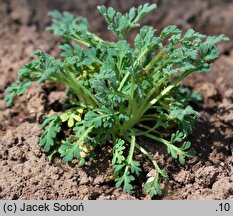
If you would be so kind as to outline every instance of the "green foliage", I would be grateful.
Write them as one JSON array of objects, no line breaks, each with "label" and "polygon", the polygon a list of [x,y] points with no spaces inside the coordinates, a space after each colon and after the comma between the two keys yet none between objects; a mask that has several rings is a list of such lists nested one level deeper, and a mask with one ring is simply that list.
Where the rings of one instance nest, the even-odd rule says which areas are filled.
[{"label": "green foliage", "polygon": [[45,128],[44,132],[40,138],[40,142],[41,144],[44,148],[46,152],[49,152],[54,145],[57,139],[57,134],[60,132],[61,128],[61,121],[59,116],[57,115],[52,115],[54,116],[45,117],[44,121],[42,125],[42,128]]},{"label": "green foliage", "polygon": [[143,5],[142,5],[137,8],[134,7],[129,10],[129,12],[124,15],[119,12],[117,12],[112,8],[111,7],[107,8],[104,6],[100,6],[98,7],[99,11],[104,17],[108,24],[108,29],[115,33],[118,38],[120,39],[124,39],[129,31],[134,28],[139,26],[139,21],[147,14],[153,10],[157,7],[156,4],[149,5],[148,3]]},{"label": "green foliage", "polygon": [[16,96],[17,95],[21,96],[20,95],[24,94],[27,89],[31,84],[31,82],[29,81],[25,82],[18,82],[14,83],[5,90],[5,91],[7,94],[4,99],[4,100],[9,108],[11,106],[13,105],[13,101]]},{"label": "green foliage", "polygon": [[113,153],[112,164],[122,164],[123,161],[125,161],[125,157],[124,157],[123,153],[125,149],[125,141],[120,139],[116,139],[114,143],[113,149]]},{"label": "green foliage", "polygon": [[50,15],[53,19],[53,23],[49,28],[48,26],[47,30],[55,34],[59,35],[63,35],[63,28],[66,28],[64,27],[69,26],[79,30],[86,31],[88,28],[88,22],[84,17],[80,17],[74,18],[73,15],[67,12],[64,12],[63,14],[56,10],[54,11],[49,12],[49,17]]},{"label": "green foliage", "polygon": [[60,116],[60,117],[62,121],[63,122],[67,122],[69,127],[73,127],[76,121],[79,122],[83,119],[81,119],[81,114],[83,113],[83,109],[79,108],[81,109],[72,109],[67,111]]},{"label": "green foliage", "polygon": [[80,158],[80,154],[81,150],[80,151],[79,144],[81,143],[77,142],[74,142],[74,137],[70,137],[68,140],[64,141],[59,149],[59,152],[63,158],[64,163],[65,162],[69,162],[72,161],[73,158],[77,158],[78,160]]},{"label": "green foliage", "polygon": [[130,175],[130,173],[129,172],[125,172],[121,177],[116,179],[116,187],[120,187],[123,183],[124,187],[123,185],[123,191],[127,193],[130,193],[132,191],[133,187],[131,182],[135,180],[134,176]]},{"label": "green foliage", "polygon": [[216,47],[217,43],[229,40],[222,35],[208,37],[191,29],[184,33],[176,26],[172,25],[165,28],[160,34],[151,26],[142,26],[135,38],[133,48],[126,39],[129,32],[134,28],[140,27],[139,21],[147,14],[156,8],[155,4],[147,4],[131,9],[125,15],[110,8],[103,6],[97,7],[108,23],[108,28],[116,35],[118,42],[105,41],[88,30],[88,21],[82,17],[75,18],[69,13],[61,13],[57,11],[49,13],[53,18],[53,25],[47,29],[54,34],[62,36],[64,43],[59,46],[61,53],[61,58],[57,59],[39,50],[33,52],[35,59],[23,66],[19,73],[18,81],[7,88],[5,100],[8,106],[12,106],[15,96],[22,95],[33,82],[40,84],[47,81],[59,82],[68,88],[67,100],[70,103],[65,106],[62,114],[57,114],[45,117],[42,127],[44,131],[40,139],[40,143],[49,154],[50,161],[55,153],[60,154],[64,162],[69,162],[76,158],[81,166],[85,165],[86,160],[91,159],[99,152],[96,148],[103,145],[112,145],[113,178],[115,179],[117,187],[123,186],[124,192],[131,193],[134,188],[133,183],[142,172],[139,162],[135,156],[138,152],[150,160],[154,168],[155,174],[149,177],[145,185],[145,190],[152,196],[163,194],[160,182],[165,182],[168,178],[166,171],[161,169],[151,154],[143,147],[146,143],[138,143],[138,136],[150,138],[153,145],[159,143],[166,147],[168,154],[183,165],[186,159],[194,156],[194,152],[191,148],[191,143],[186,140],[193,128],[198,115],[189,104],[190,101],[198,103],[202,97],[179,85],[185,78],[194,72],[206,72],[210,71],[212,61],[219,57],[220,53]]}]

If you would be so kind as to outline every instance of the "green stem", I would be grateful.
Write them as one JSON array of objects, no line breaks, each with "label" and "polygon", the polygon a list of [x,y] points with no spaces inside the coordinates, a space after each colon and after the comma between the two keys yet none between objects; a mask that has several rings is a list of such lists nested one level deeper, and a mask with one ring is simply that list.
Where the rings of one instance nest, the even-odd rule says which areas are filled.
[{"label": "green stem", "polygon": [[161,125],[159,122],[155,124],[152,128],[141,124],[137,125],[140,127],[147,129],[147,131],[137,133],[137,136],[141,136],[151,132],[153,131]]},{"label": "green stem", "polygon": [[143,105],[142,103],[143,108],[148,102],[148,99],[149,101],[152,96],[154,92],[155,93],[158,88],[160,88],[160,85],[166,81],[166,79],[169,79],[167,78],[169,77],[165,76],[159,80],[158,79],[156,85],[155,83],[156,88],[152,88],[147,95],[147,97],[145,99]]},{"label": "green stem", "polygon": [[95,107],[98,105],[98,101],[96,100],[95,96],[78,81],[70,71],[67,67],[64,71],[66,76],[67,82],[68,82],[70,87],[74,90],[77,96],[80,100],[82,102],[87,105],[89,105]]},{"label": "green stem", "polygon": [[118,88],[118,91],[122,91],[120,90],[122,89],[130,74],[130,72],[127,72],[124,76]]},{"label": "green stem", "polygon": [[140,122],[145,121],[151,121],[149,120],[154,121],[157,119],[164,120],[164,122],[167,121],[167,118],[161,115],[155,114],[145,114],[147,115],[143,115],[141,119],[140,117]]},{"label": "green stem", "polygon": [[[94,37],[95,43],[91,43],[84,40],[83,40],[82,36],[81,38],[78,34],[73,35],[75,36],[71,38],[73,38],[73,39],[82,44],[88,47],[93,46],[95,46],[99,44],[100,43],[106,43],[105,41],[96,35],[92,33],[88,32],[86,32],[92,36],[93,39]],[[70,37],[69,35],[68,37]]]},{"label": "green stem", "polygon": [[156,98],[151,101],[149,107],[150,107],[156,103],[159,99],[165,95],[172,89],[180,82],[186,77],[192,73],[194,71],[187,71],[185,72],[180,76],[175,79],[172,84],[171,84],[164,89]]},{"label": "green stem", "polygon": [[[167,147],[171,147],[172,148],[177,152],[178,152],[183,155],[187,155],[187,153],[183,151],[174,145],[170,142],[164,139],[148,133],[149,134],[144,134],[144,136],[148,137],[154,140],[166,145]],[[138,131],[140,131],[139,129]]]},{"label": "green stem", "polygon": [[127,160],[128,164],[131,164],[132,161],[135,148],[136,141],[136,137],[133,130],[131,130],[132,135],[131,136],[131,142],[129,154]]},{"label": "green stem", "polygon": [[[144,70],[148,72],[154,65],[163,55],[167,51],[163,50],[142,70]],[[130,74],[128,71],[123,78],[118,89],[118,91],[120,91],[124,85],[128,78]],[[138,61],[142,58],[144,54],[142,55],[140,55],[136,60],[133,65],[133,69],[135,67]]]},{"label": "green stem", "polygon": [[132,112],[133,114],[136,107],[136,101],[134,99],[134,93],[135,83],[133,78],[131,76],[131,80],[130,93],[130,98],[126,113],[130,116],[132,115]]},{"label": "green stem", "polygon": [[166,145],[166,146],[170,146],[172,144],[170,142],[162,138],[156,136],[149,133],[145,133],[147,134],[143,134],[143,135],[152,139]]},{"label": "green stem", "polygon": [[153,158],[151,155],[152,154],[150,154],[142,147],[136,143],[135,145],[137,149],[139,149],[147,158],[148,156],[149,161],[150,159],[152,163],[157,171],[165,178],[167,177],[164,173],[160,168],[157,163]]},{"label": "green stem", "polygon": [[80,144],[88,135],[94,127],[95,126],[92,126],[88,128],[82,135],[79,139],[80,140],[78,140]]},{"label": "green stem", "polygon": [[[131,155],[130,157],[132,158],[132,154],[135,148],[136,148],[141,152],[151,161],[155,168],[158,172],[159,173],[165,178],[167,178],[167,177],[166,173],[161,170],[157,163],[153,158],[151,154],[148,152],[142,147],[138,144],[137,144],[135,139],[135,135],[133,135],[131,141],[131,143],[133,142],[133,145],[131,144],[130,151],[130,155]],[[129,137],[124,137],[124,139],[128,141],[129,143],[130,141],[128,138]],[[129,168],[129,166],[127,166],[125,172],[127,172]]]},{"label": "green stem", "polygon": [[127,173],[129,168],[130,168],[133,158],[133,155],[135,150],[136,142],[136,138],[135,133],[132,129],[131,132],[131,139],[130,141],[127,137],[126,140],[131,143],[130,146],[129,154],[127,158],[127,165],[125,169],[124,174],[126,174]]},{"label": "green stem", "polygon": [[134,124],[138,123],[137,122],[146,111],[149,109],[156,103],[165,95],[170,91],[180,82],[186,77],[192,73],[193,71],[192,69],[191,71],[187,71],[185,72],[180,76],[175,79],[172,83],[173,84],[168,85],[155,99],[151,100],[147,106],[145,106],[145,103],[147,103],[147,101],[141,105],[139,109],[138,108],[139,117],[137,117],[137,121],[136,120]]},{"label": "green stem", "polygon": [[148,72],[149,72],[158,61],[166,52],[166,50],[162,50],[159,54],[155,56],[145,68],[144,70]]}]

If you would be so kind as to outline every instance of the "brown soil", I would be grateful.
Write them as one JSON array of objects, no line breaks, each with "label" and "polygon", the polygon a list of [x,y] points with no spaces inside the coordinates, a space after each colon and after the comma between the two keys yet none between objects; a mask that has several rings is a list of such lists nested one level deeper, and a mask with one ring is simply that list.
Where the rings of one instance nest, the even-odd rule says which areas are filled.
[{"label": "brown soil", "polygon": [[[110,160],[109,149],[100,149],[106,152],[106,156],[97,158],[90,164],[83,168],[78,168],[75,161],[70,164],[63,164],[58,157],[53,162],[49,162],[38,141],[41,131],[39,124],[44,113],[51,113],[58,110],[64,96],[63,87],[52,84],[47,84],[41,87],[36,85],[32,86],[26,95],[17,99],[13,108],[7,110],[3,101],[4,89],[17,79],[17,70],[29,60],[31,51],[35,49],[41,49],[55,56],[59,55],[56,46],[59,42],[59,39],[45,32],[44,27],[50,22],[46,16],[47,12],[52,9],[67,10],[89,18],[93,30],[106,39],[113,40],[109,32],[105,31],[105,25],[102,18],[96,12],[96,1],[87,1],[83,4],[81,0],[72,1],[58,0],[47,1],[43,0],[38,1],[22,0],[0,0],[0,136],[0,199],[149,199],[141,187],[146,178],[146,172],[141,175],[135,182],[135,188],[131,196],[124,194],[121,189],[116,189],[110,178],[112,170]],[[191,1],[177,0],[173,1],[163,0],[147,2],[159,2],[159,8],[155,14],[147,17],[144,23],[150,24],[159,29],[169,24],[175,24],[184,29],[192,27],[202,33],[213,34],[223,33],[230,37],[231,42],[221,45],[222,57],[216,61],[210,74],[194,74],[184,83],[191,88],[200,91],[204,98],[203,103],[193,105],[200,113],[200,117],[190,138],[197,153],[193,159],[188,160],[185,166],[181,167],[177,162],[166,155],[166,151],[161,146],[156,146],[148,140],[144,146],[154,152],[154,156],[161,166],[167,169],[169,174],[169,182],[163,186],[164,196],[155,199],[233,199],[233,155],[233,64],[233,2],[229,0],[213,0],[203,1],[199,0]],[[100,0],[97,5],[105,4],[113,6],[119,10],[126,11],[131,5],[137,5],[143,1],[118,1]],[[143,162],[145,172],[153,168],[149,162]]]}]

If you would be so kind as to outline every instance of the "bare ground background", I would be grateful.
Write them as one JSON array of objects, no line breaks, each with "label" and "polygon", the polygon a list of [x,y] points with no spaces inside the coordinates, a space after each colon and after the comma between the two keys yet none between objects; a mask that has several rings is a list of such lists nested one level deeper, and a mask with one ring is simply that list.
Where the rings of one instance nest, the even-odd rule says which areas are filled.
[{"label": "bare ground background", "polygon": [[[190,138],[197,153],[193,159],[188,160],[187,164],[183,167],[166,155],[166,151],[161,146],[149,141],[144,142],[146,147],[154,152],[154,156],[161,166],[167,169],[169,174],[169,182],[163,186],[164,193],[163,197],[155,197],[155,199],[233,199],[233,172],[232,167],[233,159],[232,155],[233,149],[233,30],[233,0],[189,0],[127,1],[121,0],[117,1],[103,0],[98,1],[66,0],[0,0],[0,171],[0,199],[150,199],[142,189],[142,185],[146,178],[145,173],[152,168],[150,162],[144,162],[142,167],[146,170],[135,182],[134,194],[128,195],[122,193],[121,189],[116,189],[110,178],[111,172],[110,159],[108,148],[100,151],[106,151],[105,157],[99,157],[91,164],[82,169],[77,167],[75,161],[70,164],[63,164],[58,158],[52,163],[48,162],[46,155],[39,146],[39,137],[42,132],[39,124],[44,113],[59,111],[64,95],[62,87],[51,84],[47,84],[41,87],[34,85],[26,95],[17,99],[13,108],[7,110],[3,101],[4,89],[17,79],[17,70],[25,63],[30,60],[30,52],[36,49],[41,49],[55,56],[59,53],[56,47],[60,40],[43,30],[50,22],[46,12],[55,9],[62,11],[69,11],[86,17],[90,20],[91,29],[104,38],[110,40],[114,39],[106,29],[106,25],[96,10],[96,6],[101,4],[110,5],[123,12],[131,7],[147,2],[157,2],[159,7],[155,13],[145,18],[143,24],[153,25],[159,30],[169,24],[175,24],[184,29],[191,27],[203,33],[211,35],[222,33],[230,37],[231,42],[219,45],[223,56],[214,63],[212,72],[208,74],[197,74],[193,75],[185,81],[185,85],[201,92],[204,98],[203,103],[195,104],[195,109],[199,111],[201,115]],[[133,39],[133,34],[129,39]],[[143,160],[139,154],[139,159]]]}]

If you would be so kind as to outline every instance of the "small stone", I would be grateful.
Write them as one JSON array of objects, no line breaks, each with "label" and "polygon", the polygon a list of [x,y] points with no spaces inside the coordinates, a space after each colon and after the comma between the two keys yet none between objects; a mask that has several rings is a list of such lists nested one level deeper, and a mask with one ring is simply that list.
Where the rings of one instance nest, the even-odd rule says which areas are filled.
[{"label": "small stone", "polygon": [[205,188],[205,187],[209,187],[216,181],[217,177],[219,174],[219,173],[218,169],[213,167],[214,166],[210,166],[206,167],[203,167],[199,168],[195,174],[195,181],[201,186]]},{"label": "small stone", "polygon": [[194,176],[188,171],[185,171],[183,170],[179,172],[177,176],[176,174],[174,177],[174,180],[180,183],[184,184],[188,184],[193,180]]},{"label": "small stone", "polygon": [[233,191],[233,184],[231,181],[230,183],[230,178],[226,177],[224,178],[223,178],[214,183],[212,188],[214,193],[217,197],[219,199],[225,199],[230,195],[232,195]]}]

